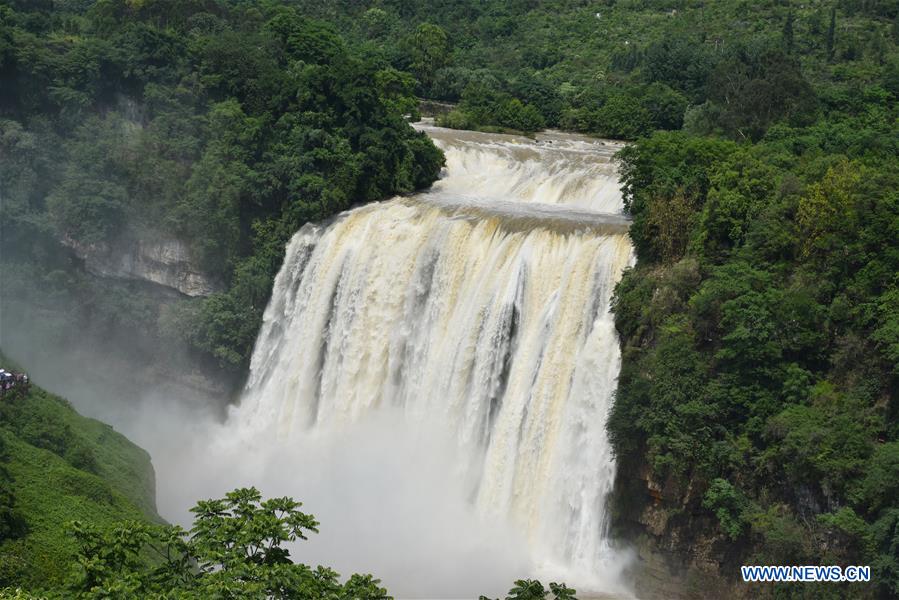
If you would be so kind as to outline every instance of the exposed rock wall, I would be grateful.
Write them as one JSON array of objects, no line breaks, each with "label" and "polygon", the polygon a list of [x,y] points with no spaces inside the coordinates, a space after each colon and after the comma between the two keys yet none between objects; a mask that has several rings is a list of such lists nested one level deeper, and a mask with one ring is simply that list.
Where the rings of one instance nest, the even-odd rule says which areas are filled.
[{"label": "exposed rock wall", "polygon": [[111,244],[99,244],[87,245],[68,238],[64,239],[63,243],[72,249],[79,258],[83,260],[87,271],[99,276],[146,281],[170,288],[182,294],[193,297],[209,295],[221,289],[221,284],[203,272],[192,263],[188,247],[180,240],[168,238],[142,238],[136,237],[117,241]]},{"label": "exposed rock wall", "polygon": [[[750,596],[758,589],[738,583],[737,577],[743,549],[730,540],[718,535],[708,535],[709,531],[716,531],[707,512],[701,508],[701,494],[694,493],[698,487],[693,479],[658,481],[653,478],[648,467],[639,456],[621,457],[613,497],[613,528],[616,536],[631,545],[636,554],[632,575],[638,597],[646,599],[741,598]],[[733,572],[733,577],[724,576]]]}]

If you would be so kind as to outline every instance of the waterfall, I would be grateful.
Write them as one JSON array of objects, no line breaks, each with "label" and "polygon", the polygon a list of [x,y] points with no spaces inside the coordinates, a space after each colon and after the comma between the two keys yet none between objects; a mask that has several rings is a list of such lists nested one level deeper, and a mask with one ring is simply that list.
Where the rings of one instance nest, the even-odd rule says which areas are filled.
[{"label": "waterfall", "polygon": [[441,179],[427,192],[352,209],[326,223],[305,225],[291,240],[258,336],[244,396],[229,421],[245,438],[291,440],[337,431],[380,411],[391,411],[397,430],[422,431],[435,424],[456,444],[454,467],[463,476],[470,505],[485,521],[502,520],[518,530],[538,565],[571,574],[598,574],[608,557],[605,504],[616,471],[605,427],[620,362],[618,342],[609,308],[614,285],[632,259],[613,157],[618,145],[553,133],[537,139],[445,130],[421,125],[446,153],[448,165]]}]

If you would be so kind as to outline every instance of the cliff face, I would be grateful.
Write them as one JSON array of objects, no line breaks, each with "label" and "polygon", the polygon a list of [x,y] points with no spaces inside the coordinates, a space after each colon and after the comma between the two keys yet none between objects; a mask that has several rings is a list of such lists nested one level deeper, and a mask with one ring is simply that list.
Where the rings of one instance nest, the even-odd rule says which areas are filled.
[{"label": "cliff face", "polygon": [[[10,275],[0,288],[0,323],[4,349],[54,390],[58,390],[81,406],[100,390],[115,391],[112,395],[124,398],[140,397],[148,389],[178,397],[205,398],[210,405],[225,405],[242,380],[242,370],[225,370],[213,359],[192,351],[179,336],[162,330],[171,315],[196,305],[204,297],[223,290],[224,284],[201,269],[191,255],[187,244],[173,237],[155,234],[138,235],[131,229],[110,243],[85,244],[68,237],[59,240],[65,248],[56,259],[79,283],[63,290],[45,286],[40,277]],[[17,272],[10,266],[9,274]]]},{"label": "cliff face", "polygon": [[691,477],[679,481],[672,478],[663,482],[654,479],[648,466],[639,456],[621,457],[612,501],[615,535],[632,546],[636,554],[633,576],[638,597],[650,599],[684,599],[717,597],[740,598],[747,597],[758,591],[738,583],[737,578],[725,575],[739,573],[743,548],[723,536],[709,533],[716,530],[707,511],[702,509],[702,494],[695,491],[705,488]]},{"label": "cliff face", "polygon": [[70,238],[63,239],[63,243],[74,251],[83,262],[87,272],[103,277],[146,281],[170,288],[186,296],[207,296],[222,289],[221,283],[208,276],[192,263],[187,245],[180,240],[169,238],[146,239],[136,237],[119,240],[111,244],[82,244]]}]

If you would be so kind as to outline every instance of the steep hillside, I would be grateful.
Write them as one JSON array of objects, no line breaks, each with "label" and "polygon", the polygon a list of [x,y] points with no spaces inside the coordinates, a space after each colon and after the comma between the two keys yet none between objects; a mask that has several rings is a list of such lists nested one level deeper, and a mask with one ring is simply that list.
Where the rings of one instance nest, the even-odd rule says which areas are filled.
[{"label": "steep hillside", "polygon": [[676,133],[659,133],[622,152],[626,199],[634,219],[631,231],[640,261],[619,284],[614,305],[624,351],[619,390],[609,426],[620,462],[617,490],[617,521],[625,534],[663,551],[677,570],[685,567],[730,581],[738,581],[740,564],[868,564],[873,568],[872,584],[845,589],[830,584],[739,587],[742,594],[770,592],[821,597],[892,597],[899,593],[899,374],[899,237],[898,131],[888,123],[862,119],[819,124],[809,129],[778,128],[759,144],[745,145]]},{"label": "steep hillside", "polygon": [[66,534],[66,523],[75,520],[97,524],[108,524],[128,519],[160,521],[155,509],[155,475],[148,454],[103,423],[81,416],[63,399],[32,385],[27,391],[20,388],[7,391],[0,397],[0,493],[0,587],[13,586],[35,589],[59,585],[69,574],[75,541]]}]

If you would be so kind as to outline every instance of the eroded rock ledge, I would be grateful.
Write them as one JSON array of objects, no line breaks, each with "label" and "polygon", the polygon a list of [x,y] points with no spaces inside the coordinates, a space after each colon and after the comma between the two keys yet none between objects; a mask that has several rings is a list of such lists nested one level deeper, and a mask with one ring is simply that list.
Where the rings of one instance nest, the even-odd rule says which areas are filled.
[{"label": "eroded rock ledge", "polygon": [[111,243],[84,244],[66,236],[62,241],[82,260],[87,271],[98,276],[146,281],[170,288],[190,297],[207,296],[222,289],[221,284],[203,272],[192,263],[188,247],[183,241],[170,238],[149,238],[131,237]]}]

